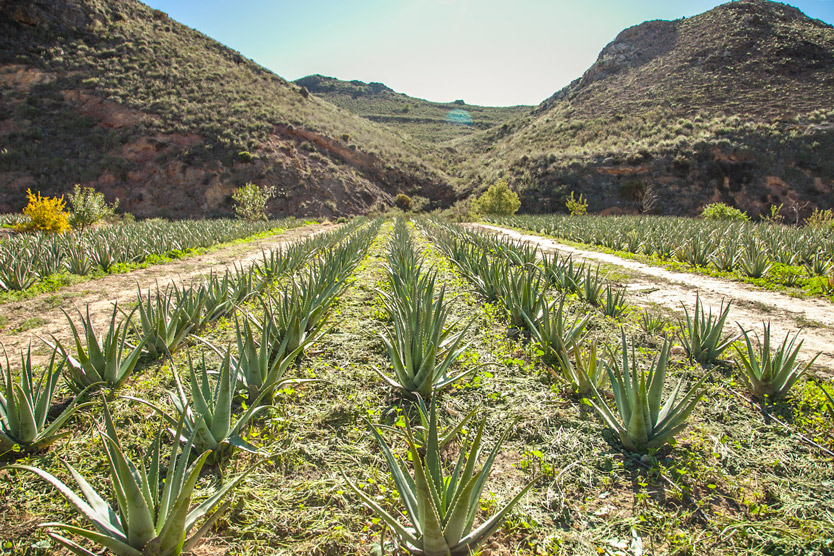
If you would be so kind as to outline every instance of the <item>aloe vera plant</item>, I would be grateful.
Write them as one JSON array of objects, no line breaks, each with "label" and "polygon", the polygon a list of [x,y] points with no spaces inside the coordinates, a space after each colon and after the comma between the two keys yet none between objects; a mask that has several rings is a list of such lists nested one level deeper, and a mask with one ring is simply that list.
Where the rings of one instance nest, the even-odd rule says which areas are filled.
[{"label": "aloe vera plant", "polygon": [[19,379],[15,380],[12,375],[8,356],[4,350],[6,365],[4,370],[0,369],[3,374],[2,390],[0,390],[0,453],[13,450],[17,445],[22,452],[36,452],[45,448],[68,434],[60,432],[61,427],[78,410],[91,404],[79,403],[83,396],[77,396],[47,425],[47,419],[63,366],[63,361],[56,365],[54,350],[40,378],[36,381],[32,363],[30,344],[25,355],[21,352],[21,369]]},{"label": "aloe vera plant", "polygon": [[594,384],[594,396],[589,402],[606,425],[617,434],[624,448],[628,450],[645,453],[666,443],[686,426],[686,420],[701,397],[701,386],[708,375],[703,377],[681,397],[682,380],[677,384],[663,405],[661,398],[665,381],[671,344],[667,339],[647,372],[638,371],[633,345],[630,356],[625,332],[621,330],[621,364],[608,365],[608,374],[615,400],[617,413],[610,409]]},{"label": "aloe vera plant", "polygon": [[179,302],[175,302],[173,294],[168,291],[161,291],[157,285],[155,296],[149,293],[144,298],[140,288],[138,295],[139,335],[146,338],[144,346],[151,358],[158,358],[174,351],[191,331],[199,324],[199,315],[197,316],[198,322],[193,322],[190,315],[186,310],[186,306],[191,297],[186,295],[180,296]]},{"label": "aloe vera plant", "polygon": [[545,302],[542,293],[542,281],[540,272],[536,271],[535,267],[529,266],[525,267],[515,267],[508,269],[502,282],[502,288],[500,299],[506,309],[511,325],[517,328],[524,328],[529,320],[524,315],[534,315]]},{"label": "aloe vera plant", "polygon": [[[308,336],[292,350],[287,349],[290,339],[290,335],[285,335],[283,341],[276,345],[262,340],[259,345],[255,340],[253,331],[248,319],[244,319],[242,328],[236,317],[236,335],[238,351],[238,359],[232,358],[232,366],[241,382],[247,390],[249,400],[261,399],[264,404],[271,404],[272,394],[279,383],[285,383],[284,376],[287,370],[294,362],[298,356],[312,339]],[[275,324],[271,322],[266,321],[263,336],[268,338],[277,335],[271,331]],[[304,380],[297,380],[293,382],[304,382]]]},{"label": "aloe vera plant", "polygon": [[375,369],[377,373],[392,387],[410,394],[418,394],[426,398],[431,396],[433,392],[472,372],[473,368],[455,374],[449,371],[456,358],[467,348],[461,343],[467,328],[456,334],[452,334],[452,326],[445,327],[450,310],[449,305],[445,301],[445,287],[441,287],[436,299],[432,298],[435,290],[436,273],[429,273],[419,279],[413,295],[407,299],[381,292],[384,302],[392,319],[392,326],[380,334],[393,365],[394,379]]},{"label": "aloe vera plant", "polygon": [[[107,335],[103,338],[97,335],[91,319],[88,305],[86,318],[77,310],[82,323],[83,335],[68,314],[63,311],[70,324],[75,344],[75,353],[77,358],[73,357],[60,341],[53,337],[54,343],[44,340],[50,347],[60,351],[67,361],[67,376],[70,386],[77,390],[82,390],[92,385],[101,384],[112,389],[117,388],[127,380],[137,364],[147,337],[134,346],[129,346],[127,342],[127,333],[132,312],[128,314],[123,322],[117,325],[116,320],[118,305],[114,304]],[[82,336],[85,341],[86,349],[82,343]],[[130,352],[125,354],[126,349]]]},{"label": "aloe vera plant", "polygon": [[587,268],[581,284],[581,288],[578,293],[582,299],[595,306],[600,305],[602,295],[602,291],[605,284],[605,279],[599,277],[599,266],[593,274],[590,267]]},{"label": "aloe vera plant", "polygon": [[351,489],[392,531],[409,553],[422,556],[469,556],[495,531],[500,527],[506,515],[533,485],[535,480],[527,484],[507,504],[473,531],[473,525],[480,508],[480,498],[500,447],[509,432],[509,427],[489,453],[481,468],[476,471],[476,466],[482,450],[482,436],[486,419],[470,434],[472,439],[468,452],[462,450],[454,466],[448,474],[440,454],[436,410],[435,403],[431,403],[425,453],[419,449],[410,426],[405,427],[410,461],[413,465],[413,477],[409,472],[406,461],[395,458],[391,449],[374,426],[368,423],[369,429],[380,445],[411,525],[407,527],[346,477],[345,480]]},{"label": "aloe vera plant", "polygon": [[625,300],[625,288],[615,288],[609,284],[605,288],[605,301],[602,303],[601,308],[604,315],[616,318],[624,314],[628,308],[628,306]]},{"label": "aloe vera plant", "polygon": [[644,309],[640,314],[640,326],[647,334],[657,334],[662,331],[665,323],[665,320],[662,314],[652,313],[647,309]]},{"label": "aloe vera plant", "polygon": [[[35,474],[53,486],[94,528],[88,529],[64,523],[46,523],[48,534],[59,546],[78,556],[89,556],[95,553],[63,535],[68,533],[86,539],[118,556],[177,556],[184,551],[190,551],[231,505],[228,501],[213,510],[245,477],[251,469],[210,492],[205,501],[190,508],[196,484],[210,451],[202,453],[192,465],[188,466],[188,455],[191,449],[191,438],[183,446],[178,429],[166,468],[162,465],[161,434],[157,434],[148,452],[141,461],[134,461],[127,456],[118,438],[106,402],[104,408],[105,430],[100,435],[107,460],[108,473],[115,492],[116,508],[109,505],[105,497],[94,490],[84,477],[69,464],[64,464],[81,492],[81,496],[53,475],[41,469],[25,465],[12,465],[8,467]],[[200,519],[207,516],[205,523],[189,537],[192,530]]]},{"label": "aloe vera plant", "polygon": [[544,352],[543,358],[546,363],[556,366],[560,365],[571,355],[569,347],[581,340],[591,316],[577,317],[570,323],[564,310],[566,296],[562,296],[555,311],[556,299],[549,303],[542,303],[538,312],[533,319],[524,315],[533,339],[539,344]]},{"label": "aloe vera plant", "polygon": [[217,462],[229,456],[236,447],[256,454],[259,450],[240,436],[241,431],[261,412],[268,410],[269,406],[260,405],[261,398],[276,385],[267,385],[259,397],[250,401],[248,409],[236,418],[233,405],[238,375],[232,368],[230,355],[227,350],[213,388],[210,382],[204,355],[200,372],[196,371],[193,361],[189,356],[190,400],[175,369],[174,374],[177,391],[169,393],[176,411],[176,415],[170,415],[156,405],[140,398],[126,396],[126,398],[142,403],[156,410],[172,426],[171,433],[180,422],[184,425],[183,438],[191,438],[194,449],[199,453],[206,451],[212,451],[212,462]]},{"label": "aloe vera plant", "polygon": [[696,302],[693,316],[691,317],[685,305],[683,306],[686,320],[685,324],[680,320],[681,329],[678,336],[688,357],[700,363],[711,363],[718,362],[720,357],[733,343],[738,337],[723,339],[723,329],[730,310],[730,302],[726,306],[722,304],[719,314],[714,317],[711,310],[705,314],[699,295],[696,295]]},{"label": "aloe vera plant", "polygon": [[798,333],[791,338],[790,332],[775,350],[771,352],[771,337],[770,322],[763,325],[763,334],[761,338],[755,333],[758,349],[754,348],[750,334],[739,325],[746,344],[746,350],[733,346],[741,361],[741,365],[753,394],[757,399],[774,401],[784,398],[790,389],[796,382],[810,367],[818,356],[804,364],[796,363],[803,341],[796,342],[799,337]]}]

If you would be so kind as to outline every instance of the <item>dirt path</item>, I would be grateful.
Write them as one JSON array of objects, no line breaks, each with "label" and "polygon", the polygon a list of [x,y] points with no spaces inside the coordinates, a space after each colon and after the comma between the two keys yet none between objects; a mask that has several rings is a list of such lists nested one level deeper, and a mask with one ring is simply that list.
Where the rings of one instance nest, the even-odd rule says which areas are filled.
[{"label": "dirt path", "polygon": [[800,357],[807,361],[820,352],[815,367],[829,374],[834,374],[834,304],[823,299],[799,299],[777,292],[762,290],[746,284],[697,274],[672,271],[609,254],[575,248],[561,244],[553,240],[491,225],[473,224],[472,227],[504,234],[514,239],[536,244],[544,251],[572,254],[575,260],[585,259],[612,265],[625,269],[632,277],[625,285],[630,295],[630,302],[641,307],[662,307],[683,315],[682,303],[692,312],[697,292],[706,307],[715,313],[719,311],[722,302],[732,301],[729,322],[737,322],[747,330],[761,331],[763,321],[770,321],[772,334],[780,343],[787,333],[802,329],[801,336],[804,340]]},{"label": "dirt path", "polygon": [[39,354],[38,361],[50,352],[37,337],[48,338],[51,334],[63,342],[71,341],[71,331],[62,309],[76,317],[74,305],[83,311],[87,303],[99,333],[105,334],[115,301],[124,306],[136,302],[138,285],[145,292],[159,284],[161,288],[173,281],[187,283],[198,276],[205,275],[213,270],[222,272],[233,265],[247,266],[261,259],[263,251],[273,250],[287,243],[331,229],[333,225],[312,225],[293,229],[268,237],[219,249],[205,254],[133,271],[126,274],[109,275],[50,292],[22,302],[12,302],[0,305],[0,314],[8,320],[0,334],[0,342],[8,351],[12,366],[16,366],[19,350],[24,349],[32,340],[33,352]]}]

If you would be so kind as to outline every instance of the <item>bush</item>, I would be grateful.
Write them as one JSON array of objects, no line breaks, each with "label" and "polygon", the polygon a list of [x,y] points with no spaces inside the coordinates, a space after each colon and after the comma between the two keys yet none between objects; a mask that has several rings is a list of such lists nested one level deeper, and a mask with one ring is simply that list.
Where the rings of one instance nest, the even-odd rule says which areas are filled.
[{"label": "bush", "polygon": [[39,191],[36,196],[32,194],[31,190],[27,189],[28,203],[22,213],[29,219],[16,225],[15,229],[22,231],[35,231],[52,232],[62,234],[70,229],[68,218],[70,216],[64,211],[65,203],[63,197],[41,197]]},{"label": "bush", "polygon": [[490,186],[488,190],[477,200],[477,208],[484,214],[504,216],[510,216],[516,213],[519,208],[521,203],[517,194],[510,189],[506,181],[502,180]]},{"label": "bush", "polygon": [[816,209],[805,221],[805,226],[814,229],[823,229],[830,228],[834,229],[834,213],[831,209],[823,210]]},{"label": "bush", "polygon": [[409,211],[412,206],[412,199],[407,195],[401,193],[395,196],[394,202],[396,206],[400,209],[404,211]]},{"label": "bush", "polygon": [[250,182],[233,193],[232,198],[235,204],[235,213],[237,218],[249,221],[267,220],[266,207],[268,200],[275,196],[275,186],[258,186]]},{"label": "bush", "polygon": [[706,220],[723,220],[748,221],[749,219],[748,215],[740,210],[720,202],[709,204],[702,209],[701,216]]},{"label": "bush", "polygon": [[77,184],[74,187],[74,191],[68,198],[68,202],[72,208],[69,217],[69,224],[74,228],[79,228],[83,231],[87,227],[95,224],[113,215],[119,203],[118,197],[112,205],[108,205],[106,201],[103,193],[97,192],[91,187],[82,187]]},{"label": "bush", "polygon": [[242,151],[238,153],[238,160],[243,163],[250,163],[254,159],[254,155],[247,151]]},{"label": "bush", "polygon": [[574,196],[574,192],[572,191],[569,198],[565,200],[566,207],[571,216],[584,215],[587,213],[588,202],[581,193],[577,200]]},{"label": "bush", "polygon": [[417,213],[426,212],[429,208],[432,202],[427,197],[421,196],[413,196],[411,199],[411,208],[412,212]]}]

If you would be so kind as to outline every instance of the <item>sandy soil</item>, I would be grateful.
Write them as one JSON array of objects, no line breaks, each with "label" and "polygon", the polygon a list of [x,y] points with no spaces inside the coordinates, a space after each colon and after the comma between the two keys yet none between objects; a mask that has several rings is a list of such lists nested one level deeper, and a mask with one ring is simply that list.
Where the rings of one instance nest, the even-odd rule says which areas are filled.
[{"label": "sandy soil", "polygon": [[763,290],[744,283],[690,273],[672,271],[609,254],[575,248],[561,244],[553,240],[491,225],[473,224],[472,227],[504,234],[514,239],[536,244],[544,251],[573,255],[574,260],[590,260],[622,268],[631,277],[623,285],[627,288],[630,303],[642,307],[661,307],[683,315],[683,304],[692,312],[697,293],[707,309],[718,313],[722,303],[732,302],[729,319],[748,330],[761,332],[763,321],[770,321],[772,334],[780,343],[787,333],[801,331],[801,337],[804,341],[800,355],[800,359],[809,360],[819,353],[815,368],[830,375],[834,373],[834,304],[824,299],[799,299],[777,292]]},{"label": "sandy soil", "polygon": [[[138,286],[145,292],[158,284],[163,287],[172,282],[186,283],[213,270],[222,272],[234,265],[247,267],[261,258],[264,251],[274,250],[287,243],[331,229],[333,225],[312,225],[286,231],[270,237],[222,248],[205,254],[133,271],[126,274],[109,275],[50,292],[22,302],[11,302],[0,305],[0,315],[9,319],[0,333],[0,342],[8,351],[12,366],[16,365],[19,351],[32,342],[34,358],[41,362],[51,351],[38,338],[49,338],[52,334],[65,345],[72,337],[67,319],[61,309],[65,310],[79,323],[74,306],[85,312],[85,305],[89,305],[90,313],[100,334],[105,334],[113,309],[113,303],[117,302],[124,307],[136,301]],[[27,330],[18,333],[12,332],[23,327]]]}]

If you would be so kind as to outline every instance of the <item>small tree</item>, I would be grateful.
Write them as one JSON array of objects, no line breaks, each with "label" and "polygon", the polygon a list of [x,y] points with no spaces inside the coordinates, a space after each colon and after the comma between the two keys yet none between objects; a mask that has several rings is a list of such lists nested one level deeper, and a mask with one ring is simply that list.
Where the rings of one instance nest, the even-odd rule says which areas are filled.
[{"label": "small tree", "polygon": [[571,216],[585,215],[587,212],[588,203],[581,193],[578,199],[574,197],[574,192],[572,191],[569,197],[565,202],[567,208]]},{"label": "small tree", "polygon": [[65,205],[63,197],[42,197],[39,192],[35,195],[27,188],[28,205],[23,209],[23,213],[28,219],[16,225],[15,229],[22,231],[40,231],[57,233],[61,234],[69,230],[68,214],[64,211]]},{"label": "small tree", "polygon": [[87,227],[95,224],[114,214],[115,210],[118,207],[119,201],[118,197],[112,205],[108,205],[106,201],[103,193],[97,192],[92,187],[82,187],[77,184],[74,187],[74,192],[68,196],[68,201],[71,207],[69,219],[69,224],[74,228],[79,228],[83,231]]},{"label": "small tree", "polygon": [[267,220],[266,207],[268,200],[275,196],[275,186],[258,186],[249,182],[232,194],[232,198],[235,204],[235,211],[237,218],[249,221]]},{"label": "small tree", "polygon": [[504,179],[490,186],[488,190],[478,198],[477,204],[477,208],[485,214],[504,216],[509,216],[515,214],[520,207],[521,203],[517,194],[511,190]]},{"label": "small tree", "polygon": [[401,193],[395,196],[394,202],[396,206],[400,209],[404,211],[409,211],[412,207],[412,199],[406,194]]}]

